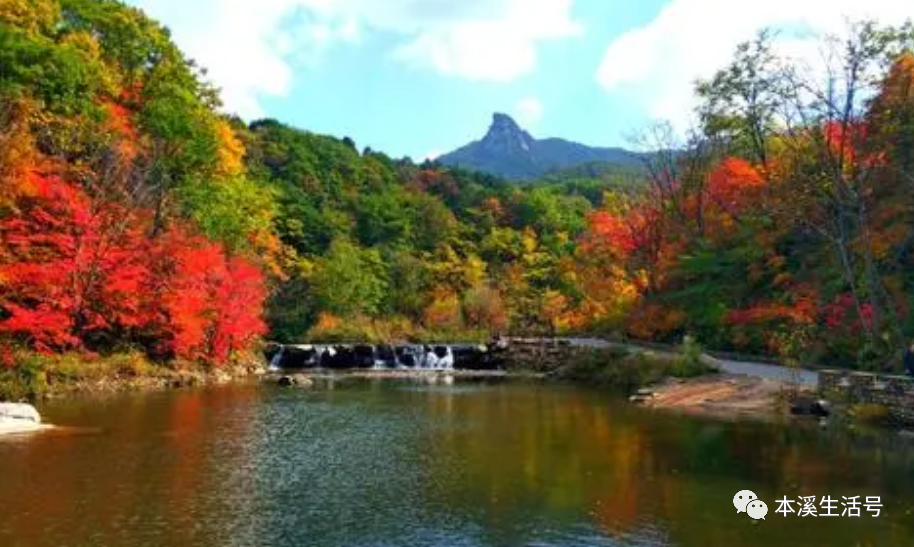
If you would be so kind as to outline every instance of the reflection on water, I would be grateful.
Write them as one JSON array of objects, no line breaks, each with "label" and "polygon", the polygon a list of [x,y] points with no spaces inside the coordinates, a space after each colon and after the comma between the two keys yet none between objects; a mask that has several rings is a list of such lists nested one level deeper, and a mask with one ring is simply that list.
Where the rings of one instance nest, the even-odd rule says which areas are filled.
[{"label": "reflection on water", "polygon": [[[734,424],[672,416],[634,408],[592,391],[564,387],[511,383],[422,384],[399,381],[337,383],[331,391],[282,390],[271,387],[239,386],[56,404],[43,409],[51,422],[102,428],[98,434],[31,437],[0,441],[0,545],[281,545],[356,546],[421,545],[468,546],[484,545],[811,546],[914,546],[914,450],[902,443],[862,443],[804,428],[759,424]],[[776,500],[784,496],[881,495],[885,507],[880,518],[802,518],[775,514]],[[733,493],[752,489],[769,507],[768,520],[756,522],[732,508]]]}]

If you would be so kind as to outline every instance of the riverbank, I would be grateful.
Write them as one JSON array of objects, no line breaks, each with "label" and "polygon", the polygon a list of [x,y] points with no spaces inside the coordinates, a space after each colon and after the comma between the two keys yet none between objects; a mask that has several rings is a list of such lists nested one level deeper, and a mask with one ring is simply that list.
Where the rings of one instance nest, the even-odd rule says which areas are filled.
[{"label": "riverbank", "polygon": [[693,378],[719,372],[715,362],[707,360],[695,344],[684,345],[679,352],[662,352],[618,345],[552,344],[540,345],[529,343],[518,346],[517,350],[509,349],[506,366],[510,373],[539,374],[546,378],[588,384],[618,390],[627,395],[640,388],[660,382],[666,378]]},{"label": "riverbank", "polygon": [[218,368],[188,363],[159,364],[152,362],[141,353],[125,353],[102,357],[96,357],[77,354],[45,355],[29,352],[21,352],[16,355],[16,366],[0,371],[0,401],[35,401],[84,395],[93,395],[135,391],[148,391],[207,385],[218,385],[245,378],[257,377],[265,373],[265,362],[255,354],[239,356],[230,364]]},{"label": "riverbank", "polygon": [[648,388],[633,397],[634,401],[646,407],[689,414],[738,419],[742,418],[769,419],[786,415],[789,410],[789,400],[797,395],[810,395],[813,390],[807,387],[793,385],[777,380],[741,375],[723,373],[685,380],[677,379],[669,379]]},{"label": "riverbank", "polygon": [[659,410],[730,419],[747,418],[769,420],[789,415],[792,401],[811,398],[818,388],[815,374],[765,364],[736,362],[716,358],[705,353],[691,340],[674,350],[648,348],[593,339],[576,339],[562,345],[527,343],[514,352],[514,360],[522,370],[534,370],[549,378],[614,389],[629,397],[632,403]]}]

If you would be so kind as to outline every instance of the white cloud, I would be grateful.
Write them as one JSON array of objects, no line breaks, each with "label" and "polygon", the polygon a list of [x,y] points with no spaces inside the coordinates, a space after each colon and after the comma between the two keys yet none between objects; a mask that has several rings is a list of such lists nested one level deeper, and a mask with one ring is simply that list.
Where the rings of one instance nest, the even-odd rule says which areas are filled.
[{"label": "white cloud", "polygon": [[[459,17],[449,20],[425,21],[416,37],[396,50],[395,56],[416,66],[433,68],[444,74],[464,77],[472,80],[511,81],[532,71],[536,63],[536,47],[540,41],[561,38],[578,34],[582,29],[570,16],[571,0],[502,0],[488,3],[492,8],[486,17]],[[482,2],[466,2],[467,6]]]},{"label": "white cloud", "polygon": [[288,11],[285,0],[261,0],[254,10],[242,0],[202,0],[194,2],[183,0],[134,0],[135,4],[170,28],[178,45],[192,58],[208,70],[208,78],[222,89],[222,97],[228,109],[247,117],[256,117],[262,114],[258,98],[263,95],[282,95],[289,91],[292,75],[291,67],[283,59],[282,52],[290,47],[287,35],[272,32]]},{"label": "white cloud", "polygon": [[732,0],[672,0],[652,22],[621,35],[609,45],[596,75],[598,83],[607,91],[624,93],[625,100],[637,102],[652,117],[671,121],[679,128],[685,127],[694,104],[693,85],[696,79],[709,77],[729,62],[737,44],[752,38],[760,30],[767,27],[802,31],[802,36],[792,33],[783,33],[776,43],[778,49],[813,65],[817,64],[819,51],[816,38],[826,34],[839,34],[846,30],[848,21],[871,19],[888,24],[899,24],[914,15],[909,3],[892,0],[768,0],[761,2],[747,2]]},{"label": "white cloud", "polygon": [[394,35],[399,43],[390,53],[392,57],[411,66],[469,79],[501,82],[513,80],[535,69],[538,45],[544,41],[564,38],[581,32],[581,25],[571,18],[572,0],[256,0],[129,0],[172,29],[177,43],[193,58],[208,69],[212,81],[219,86],[228,109],[249,118],[261,115],[260,100],[266,96],[282,96],[290,91],[293,71],[301,61],[307,62],[327,48],[341,42],[357,42],[368,32],[381,32]]},{"label": "white cloud", "polygon": [[544,108],[541,102],[536,97],[529,97],[520,101],[515,107],[515,112],[521,125],[525,127],[530,127],[536,125],[542,118],[544,112]]}]

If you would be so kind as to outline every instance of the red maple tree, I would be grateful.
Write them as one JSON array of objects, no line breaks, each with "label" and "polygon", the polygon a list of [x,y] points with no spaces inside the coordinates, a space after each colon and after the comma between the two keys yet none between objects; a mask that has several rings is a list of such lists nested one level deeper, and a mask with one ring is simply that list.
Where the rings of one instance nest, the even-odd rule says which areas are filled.
[{"label": "red maple tree", "polygon": [[266,292],[264,278],[258,267],[239,257],[228,257],[223,246],[196,235],[189,227],[173,226],[154,239],[148,237],[149,212],[90,196],[79,187],[53,175],[33,173],[31,182],[37,191],[21,201],[18,213],[0,222],[3,245],[0,254],[0,332],[47,352],[101,347],[119,341],[149,341],[149,350],[159,355],[219,363],[266,331],[261,316]]}]

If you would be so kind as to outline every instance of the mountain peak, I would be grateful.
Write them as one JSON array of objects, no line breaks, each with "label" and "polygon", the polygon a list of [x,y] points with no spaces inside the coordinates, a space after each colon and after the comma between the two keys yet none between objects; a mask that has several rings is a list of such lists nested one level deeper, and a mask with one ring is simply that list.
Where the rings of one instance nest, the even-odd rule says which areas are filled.
[{"label": "mountain peak", "polygon": [[519,126],[508,114],[495,112],[492,117],[492,122],[487,133],[480,143],[484,149],[493,154],[511,154],[520,152],[528,153],[534,141],[533,137]]},{"label": "mountain peak", "polygon": [[552,170],[576,166],[591,162],[632,163],[626,152],[619,149],[594,148],[559,139],[537,140],[517,124],[513,118],[505,113],[495,112],[487,132],[481,140],[475,141],[450,153],[439,156],[438,160],[442,163],[489,173],[516,180],[530,180],[538,178]]},{"label": "mountain peak", "polygon": [[490,127],[490,131],[493,129],[508,129],[520,132],[522,129],[510,115],[496,111],[492,116],[492,122]]}]

